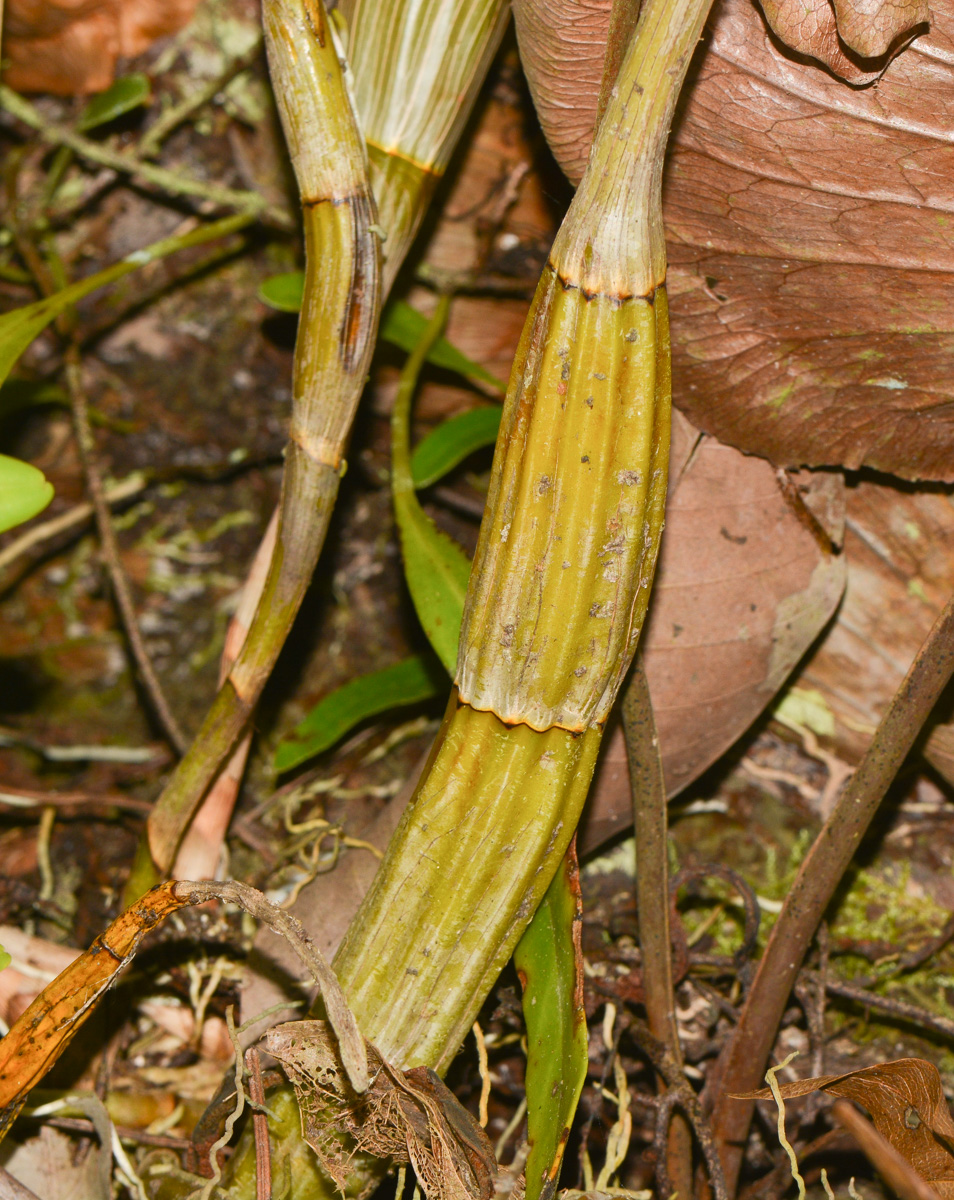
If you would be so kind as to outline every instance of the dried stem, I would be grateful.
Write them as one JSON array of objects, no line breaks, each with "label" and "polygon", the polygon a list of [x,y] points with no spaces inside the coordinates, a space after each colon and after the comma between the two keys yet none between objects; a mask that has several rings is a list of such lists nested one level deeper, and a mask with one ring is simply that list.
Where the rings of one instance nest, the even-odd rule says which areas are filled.
[{"label": "dried stem", "polygon": [[88,403],[81,376],[79,355],[74,345],[68,352],[65,370],[65,377],[71,402],[76,439],[94,513],[104,561],[115,601],[143,689],[165,735],[178,754],[183,755],[190,741],[174,716],[142,639],[128,578],[122,564],[109,506],[98,465],[95,444],[89,419]]},{"label": "dried stem", "polygon": [[[676,1064],[681,1066],[681,1050],[676,1019],[670,936],[667,807],[663,770],[651,699],[641,655],[637,655],[622,702],[622,717],[628,757],[633,806],[637,861],[636,884],[644,1003],[650,1032],[665,1045]],[[667,1162],[669,1181],[682,1200],[689,1200],[692,1184],[691,1130],[683,1118],[677,1117],[668,1123]]]},{"label": "dried stem", "polygon": [[737,1180],[754,1101],[730,1099],[728,1095],[757,1089],[798,971],[826,908],[851,861],[897,771],[914,744],[931,711],[954,672],[954,599],[950,600],[938,618],[888,708],[859,767],[835,805],[803,863],[773,930],[735,1031],[710,1076],[706,1091],[714,1109],[714,1126],[726,1175],[732,1190]]}]

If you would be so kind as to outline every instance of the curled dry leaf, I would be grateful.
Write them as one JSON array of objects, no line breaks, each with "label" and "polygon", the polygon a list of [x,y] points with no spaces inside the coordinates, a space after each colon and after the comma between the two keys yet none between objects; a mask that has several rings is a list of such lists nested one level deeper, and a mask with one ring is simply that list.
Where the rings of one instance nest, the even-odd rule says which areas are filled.
[{"label": "curled dry leaf", "polygon": [[[328,1173],[342,1190],[353,1171],[354,1152],[411,1164],[426,1195],[433,1200],[491,1200],[496,1164],[492,1147],[484,1131],[433,1071],[423,1066],[402,1071],[385,1062],[373,1046],[367,1046],[371,1079],[370,1088],[361,1096],[353,1091],[341,1066],[333,1034],[324,1021],[296,1021],[277,1026],[266,1035],[265,1047],[283,1066],[296,1091],[305,1139],[315,1151]],[[342,1130],[350,1135],[354,1144],[342,1143]]]},{"label": "curled dry leaf", "polygon": [[930,15],[926,0],[916,0],[912,3],[891,4],[881,2],[871,5],[824,0],[761,0],[763,12],[774,33],[787,46],[824,64],[837,76],[854,85],[867,85],[881,76],[890,61],[918,31],[923,32]]},{"label": "curled dry leaf", "polygon": [[191,18],[199,0],[8,0],[5,17],[4,55],[9,61],[4,77],[8,86],[22,92],[45,92],[61,95],[87,94],[103,90],[113,82],[117,59],[139,56],[154,40],[179,31]]},{"label": "curled dry leaf", "polygon": [[[842,1075],[816,1077],[779,1085],[781,1096],[786,1100],[822,1091],[854,1101],[867,1109],[877,1130],[945,1200],[954,1199],[954,1124],[944,1096],[940,1074],[934,1065],[922,1059],[906,1058],[861,1069]],[[771,1099],[771,1092],[766,1088],[738,1098]]]}]

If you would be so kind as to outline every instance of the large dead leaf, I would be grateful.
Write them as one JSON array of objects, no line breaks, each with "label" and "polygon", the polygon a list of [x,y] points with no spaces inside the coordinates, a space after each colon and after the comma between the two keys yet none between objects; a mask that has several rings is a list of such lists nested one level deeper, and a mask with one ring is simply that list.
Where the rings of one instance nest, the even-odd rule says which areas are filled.
[{"label": "large dead leaf", "polygon": [[[778,1085],[781,1096],[786,1100],[821,1091],[852,1100],[867,1109],[877,1130],[945,1200],[954,1198],[954,1124],[944,1096],[940,1075],[934,1065],[922,1059],[906,1058],[865,1068],[842,1075],[816,1077]],[[768,1088],[747,1094],[745,1098],[772,1098]]]},{"label": "large dead leaf", "polygon": [[[360,1096],[353,1091],[341,1066],[331,1027],[322,1021],[295,1021],[275,1027],[266,1036],[265,1047],[281,1062],[295,1089],[301,1114],[303,1135],[343,1193],[352,1170],[355,1151],[412,1165],[426,1195],[433,1200],[491,1200],[496,1164],[492,1147],[484,1131],[433,1071],[423,1066],[402,1071],[384,1061],[372,1045],[367,1046],[372,1079],[369,1089]],[[342,1131],[347,1131],[354,1143],[342,1141]]]},{"label": "large dead leaf", "polygon": [[680,406],[702,429],[781,464],[869,465],[910,478],[954,479],[954,407],[951,402],[954,325],[951,284],[954,248],[949,225],[954,202],[950,141],[954,112],[951,83],[952,15],[948,5],[934,7],[932,29],[891,62],[874,88],[851,89],[811,63],[795,62],[780,54],[748,0],[724,0],[679,125],[668,173],[666,204],[674,341],[674,384]]},{"label": "large dead leaf", "polygon": [[[954,480],[954,406],[951,402],[954,329],[952,296],[954,183],[952,167],[954,12],[949,1],[933,7],[931,29],[888,64],[875,87],[853,89],[774,40],[751,0],[720,0],[675,126],[664,196],[672,319],[675,401],[700,429],[782,465],[867,465],[912,479]],[[591,130],[602,61],[593,31],[607,20],[599,6],[570,0],[551,19],[537,60],[525,37],[522,47],[545,129],[572,174],[582,168],[586,132]],[[865,30],[882,38],[922,16],[916,7],[875,4],[865,21],[838,5],[859,47]],[[805,49],[823,38],[806,9],[830,11],[827,1],[797,2],[805,27],[786,31]],[[568,42],[575,42],[569,61],[576,71],[571,89],[559,75]],[[588,22],[587,36],[567,24],[563,9]]]},{"label": "large dead leaf", "polygon": [[673,474],[665,531],[643,651],[658,729],[668,793],[678,792],[717,759],[751,724],[771,700],[838,606],[844,582],[844,560],[832,551],[828,536],[840,540],[841,476],[807,475],[803,485],[813,507],[820,499],[834,508],[834,527],[826,531],[811,512],[800,489],[763,459],[747,456],[707,436],[695,441],[681,470],[675,457],[695,433],[687,422],[675,422]]}]

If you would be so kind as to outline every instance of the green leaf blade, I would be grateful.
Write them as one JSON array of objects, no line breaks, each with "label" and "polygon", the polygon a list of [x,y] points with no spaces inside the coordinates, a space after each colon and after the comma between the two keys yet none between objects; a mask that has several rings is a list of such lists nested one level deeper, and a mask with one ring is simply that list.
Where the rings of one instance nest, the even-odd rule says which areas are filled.
[{"label": "green leaf blade", "polygon": [[523,1008],[527,1031],[526,1091],[529,1152],[526,1167],[526,1200],[550,1200],[555,1195],[566,1142],[586,1076],[588,1061],[587,1025],[583,1005],[583,973],[579,931],[583,912],[574,839],[541,903],[514,952],[514,962],[523,990]]},{"label": "green leaf blade", "polygon": [[[424,335],[429,323],[427,318],[404,300],[392,300],[385,309],[381,320],[380,337],[408,353],[412,352]],[[502,394],[506,391],[506,384],[455,347],[443,336],[434,341],[427,355],[427,361],[433,365],[452,371],[466,378],[482,382]]]},{"label": "green leaf blade", "polygon": [[84,132],[108,123],[148,103],[151,99],[151,85],[148,77],[141,73],[134,73],[118,79],[108,88],[90,101],[77,121],[77,130]]},{"label": "green leaf blade", "polygon": [[282,312],[300,312],[303,300],[304,284],[304,271],[295,271],[270,276],[261,283],[258,290],[258,298],[269,307]]},{"label": "green leaf blade", "polygon": [[278,746],[273,761],[275,772],[282,773],[329,749],[361,721],[395,708],[421,702],[439,695],[447,685],[431,658],[418,655],[403,660],[393,665],[352,680],[326,695]]},{"label": "green leaf blade", "polygon": [[417,489],[431,486],[475,451],[495,443],[502,415],[500,408],[480,407],[459,414],[442,423],[416,446],[411,457],[411,471]]},{"label": "green leaf blade", "polygon": [[31,464],[0,454],[0,533],[30,519],[47,507],[54,495],[54,489],[41,472]]}]

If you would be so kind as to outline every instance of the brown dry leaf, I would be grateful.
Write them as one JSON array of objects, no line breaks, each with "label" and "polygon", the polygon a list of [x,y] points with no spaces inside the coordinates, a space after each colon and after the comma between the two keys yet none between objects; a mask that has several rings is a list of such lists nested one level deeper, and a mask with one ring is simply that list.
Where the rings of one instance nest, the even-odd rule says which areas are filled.
[{"label": "brown dry leaf", "polygon": [[835,611],[844,585],[844,562],[827,541],[830,536],[839,542],[843,493],[841,475],[808,475],[803,486],[835,508],[835,526],[824,531],[805,506],[805,496],[764,460],[745,455],[708,437],[700,437],[684,419],[675,420],[672,480],[663,543],[643,649],[662,752],[668,793],[681,790],[721,755],[761,713]]},{"label": "brown dry leaf", "polygon": [[889,62],[931,17],[926,0],[903,0],[899,3],[874,0],[761,0],[763,11],[774,33],[785,45],[825,64],[838,76],[855,85],[867,84],[880,77]]},{"label": "brown dry leaf", "polygon": [[321,993],[348,1078],[356,1092],[363,1092],[368,1086],[368,1067],[363,1039],[333,972],[299,923],[255,889],[238,881],[167,882],[155,887],[116,918],[91,946],[43,989],[0,1042],[0,1141],[5,1135],[31,1090],[57,1061],[102,996],[133,957],[143,937],[176,910],[215,899],[236,904],[285,938],[308,968]]},{"label": "brown dry leaf", "polygon": [[492,1147],[484,1131],[433,1071],[423,1067],[402,1071],[386,1063],[372,1045],[367,1047],[372,1080],[369,1090],[359,1097],[350,1087],[342,1069],[330,1027],[323,1021],[296,1021],[277,1026],[266,1035],[265,1047],[280,1061],[294,1087],[301,1112],[303,1136],[342,1190],[351,1172],[354,1148],[341,1143],[342,1128],[352,1136],[357,1152],[411,1164],[427,1197],[437,1200],[491,1200],[496,1163]]},{"label": "brown dry leaf", "polygon": [[3,79],[13,89],[25,92],[46,92],[59,95],[86,94],[103,90],[113,82],[117,58],[132,58],[144,51],[153,41],[178,31],[190,20],[199,0],[8,0],[4,33],[4,57],[10,60]]},{"label": "brown dry leaf", "polygon": [[141,939],[168,915],[183,906],[174,893],[175,884],[164,884],[154,889],[117,918],[83,955],[59,974],[29,1006],[0,1043],[0,1139],[6,1131],[22,1105],[29,1090],[36,1085],[62,1054],[97,1002],[135,952]]},{"label": "brown dry leaf", "polygon": [[550,0],[513,0],[513,10],[522,63],[542,128],[554,157],[570,179],[577,184],[587,163],[600,91],[605,51],[613,0],[572,0],[555,3]]},{"label": "brown dry leaf", "polygon": [[894,60],[874,88],[852,90],[811,64],[791,61],[780,54],[748,0],[724,0],[678,127],[665,195],[674,337],[674,387],[679,405],[702,429],[783,465],[868,465],[912,479],[954,480],[954,413],[950,387],[954,332],[952,296],[954,181],[949,134],[954,124],[951,56],[954,10],[938,5],[930,31]]},{"label": "brown dry leaf", "polygon": [[[944,1096],[940,1075],[936,1067],[923,1059],[905,1058],[840,1075],[816,1077],[778,1085],[782,1098],[787,1100],[821,1090],[854,1101],[869,1111],[877,1131],[947,1200],[954,1198],[954,1124]],[[771,1092],[766,1088],[739,1098],[771,1099]]]},{"label": "brown dry leaf", "polygon": [[[951,402],[954,319],[950,281],[954,260],[954,177],[950,133],[954,125],[954,5],[935,5],[930,30],[892,60],[874,88],[849,88],[815,64],[780,49],[750,0],[723,0],[714,11],[711,34],[677,116],[664,194],[672,317],[675,401],[698,427],[744,450],[764,455],[780,465],[867,465],[908,478],[954,481],[954,406]],[[592,124],[602,59],[597,49],[585,63],[577,59],[573,89],[579,108],[539,100],[546,133],[553,143],[584,140]],[[554,46],[544,42],[537,62],[527,44],[521,46],[535,92],[559,97]],[[900,24],[920,18],[920,9],[896,8]],[[878,1],[878,21],[892,12]],[[566,28],[553,16],[551,34]]]}]

